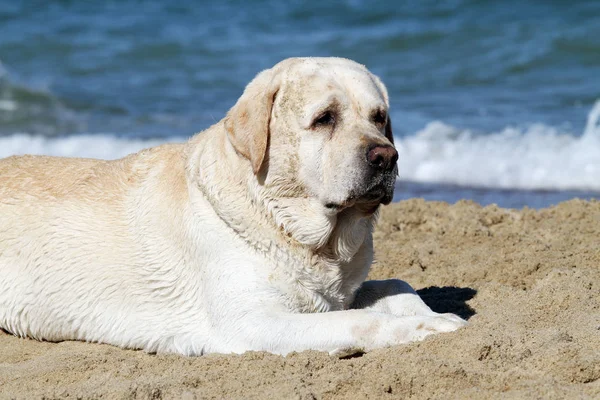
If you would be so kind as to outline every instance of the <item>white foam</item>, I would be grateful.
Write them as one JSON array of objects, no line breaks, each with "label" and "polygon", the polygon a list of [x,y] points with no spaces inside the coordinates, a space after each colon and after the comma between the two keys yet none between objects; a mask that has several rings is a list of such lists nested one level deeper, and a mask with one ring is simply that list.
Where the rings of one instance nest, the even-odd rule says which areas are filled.
[{"label": "white foam", "polygon": [[[438,121],[431,122],[413,135],[395,139],[400,156],[399,161],[400,179],[417,182],[453,184],[472,187],[561,190],[566,189],[600,191],[600,100],[589,113],[585,131],[580,135],[537,123],[525,129],[508,127],[499,132],[479,136],[468,130],[461,130]],[[168,142],[184,142],[185,138],[154,139],[150,140],[124,138],[109,134],[82,135],[51,138],[20,133],[0,138],[0,158],[16,154],[42,154],[60,156],[116,159],[145,148]]]},{"label": "white foam", "polygon": [[52,138],[41,136],[36,136],[20,133],[0,138],[0,158],[12,155],[20,155],[27,154],[107,159],[117,159],[146,148],[170,142],[183,142],[185,138],[151,139],[152,140],[122,138],[111,134],[87,134]]},{"label": "white foam", "polygon": [[14,101],[6,99],[1,99],[0,102],[0,111],[12,112],[16,110],[18,107],[17,103]]},{"label": "white foam", "polygon": [[590,112],[584,132],[579,135],[541,124],[535,124],[525,129],[508,127],[499,132],[482,135],[476,135],[468,130],[461,130],[438,121],[429,123],[424,129],[411,136],[397,139],[396,145],[399,151],[399,161],[400,179],[418,182],[454,184],[464,186],[523,189],[576,190],[600,190],[600,101],[598,101]]}]

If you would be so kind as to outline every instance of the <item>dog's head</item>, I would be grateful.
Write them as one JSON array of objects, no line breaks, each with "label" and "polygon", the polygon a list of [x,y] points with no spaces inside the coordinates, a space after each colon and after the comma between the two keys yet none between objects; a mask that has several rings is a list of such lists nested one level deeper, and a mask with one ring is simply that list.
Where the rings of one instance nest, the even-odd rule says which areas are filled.
[{"label": "dog's head", "polygon": [[300,58],[285,60],[271,69],[261,72],[247,87],[238,102],[229,112],[225,120],[229,140],[239,154],[248,159],[259,182],[275,197],[313,198],[333,214],[348,208],[354,208],[369,216],[381,205],[389,203],[393,196],[398,154],[394,147],[391,123],[388,113],[389,103],[387,90],[380,80],[362,65],[349,60],[337,58]]}]

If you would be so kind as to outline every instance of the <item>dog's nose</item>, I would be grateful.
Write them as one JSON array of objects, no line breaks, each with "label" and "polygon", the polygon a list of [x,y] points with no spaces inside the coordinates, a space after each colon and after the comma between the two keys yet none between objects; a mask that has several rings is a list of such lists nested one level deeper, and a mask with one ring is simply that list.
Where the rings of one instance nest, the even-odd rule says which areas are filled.
[{"label": "dog's nose", "polygon": [[371,167],[373,167],[378,170],[386,171],[394,168],[397,162],[398,158],[398,153],[394,147],[388,145],[388,146],[375,145],[368,150],[366,155],[367,161]]}]

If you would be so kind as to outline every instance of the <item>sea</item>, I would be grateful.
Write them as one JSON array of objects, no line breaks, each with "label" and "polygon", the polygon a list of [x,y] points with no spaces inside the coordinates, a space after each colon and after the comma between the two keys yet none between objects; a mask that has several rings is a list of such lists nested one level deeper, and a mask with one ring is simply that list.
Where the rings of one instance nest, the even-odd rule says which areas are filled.
[{"label": "sea", "polygon": [[183,141],[221,119],[241,94],[245,85],[259,72],[290,56],[337,56],[355,59],[380,76],[389,89],[395,140],[400,156],[395,201],[415,197],[452,203],[462,199],[514,208],[540,208],[573,198],[591,199],[600,197],[600,1],[493,1],[487,0],[409,1],[290,1],[272,0],[240,1],[109,0],[99,1],[53,0],[0,0],[0,158],[16,154],[41,154],[112,159],[161,143]]}]

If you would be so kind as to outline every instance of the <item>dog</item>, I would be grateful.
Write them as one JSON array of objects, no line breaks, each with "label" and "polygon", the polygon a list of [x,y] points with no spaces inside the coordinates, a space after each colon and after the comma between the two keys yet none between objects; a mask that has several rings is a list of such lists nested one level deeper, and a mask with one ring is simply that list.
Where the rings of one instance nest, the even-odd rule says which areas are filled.
[{"label": "dog", "polygon": [[110,344],[126,348],[193,355],[263,351],[284,355],[294,351],[317,350],[340,356],[420,340],[433,333],[454,331],[467,323],[456,315],[434,313],[407,283],[397,280],[364,282],[373,259],[372,231],[381,205],[391,203],[397,172],[398,153],[394,147],[387,90],[378,77],[356,62],[339,58],[290,58],[257,75],[223,119],[183,144],[167,144],[112,161],[31,156],[10,157],[0,161],[0,328],[15,335],[48,341],[77,340]]}]

